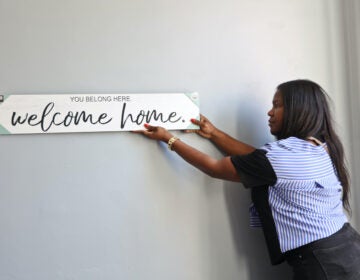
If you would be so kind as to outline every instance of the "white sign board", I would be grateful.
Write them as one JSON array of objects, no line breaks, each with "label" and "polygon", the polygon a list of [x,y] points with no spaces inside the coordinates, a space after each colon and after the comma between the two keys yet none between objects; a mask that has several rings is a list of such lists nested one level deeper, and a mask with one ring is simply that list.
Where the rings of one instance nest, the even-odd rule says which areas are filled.
[{"label": "white sign board", "polygon": [[115,94],[56,94],[48,95],[44,94],[10,95],[0,95],[0,134],[60,133],[85,132],[126,131],[144,129],[145,123],[157,126],[162,126],[170,130],[193,129],[197,128],[190,122],[191,118],[199,118],[199,99],[197,93],[170,93],[148,94]]}]

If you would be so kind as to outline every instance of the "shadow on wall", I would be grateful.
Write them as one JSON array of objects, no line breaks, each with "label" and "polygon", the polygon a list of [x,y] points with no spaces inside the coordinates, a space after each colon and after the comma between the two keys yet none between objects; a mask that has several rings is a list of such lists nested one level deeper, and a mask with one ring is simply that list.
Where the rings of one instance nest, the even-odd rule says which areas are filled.
[{"label": "shadow on wall", "polygon": [[[248,279],[253,280],[266,280],[270,279],[285,280],[291,279],[291,271],[289,266],[285,263],[275,266],[271,265],[262,230],[261,228],[252,228],[249,224],[249,208],[251,201],[250,194],[250,190],[246,190],[242,184],[236,184],[224,182],[224,195],[230,222],[231,229],[233,240],[239,260],[245,259],[248,267]],[[253,100],[241,100],[240,104],[242,108],[247,108],[246,112],[238,107],[236,119],[239,127],[240,127],[239,121],[243,120],[240,131],[235,136],[241,135],[245,136],[238,140],[243,140],[248,143],[256,146],[263,145],[266,141],[266,131],[263,130],[267,125],[260,122],[266,119],[266,115],[262,117],[263,113]]]},{"label": "shadow on wall", "polygon": [[254,280],[270,280],[268,279],[286,280],[291,279],[291,271],[287,264],[283,264],[275,266],[271,265],[261,227],[259,228],[251,228],[249,225],[249,216],[248,207],[251,202],[250,199],[250,192],[244,191],[242,184],[236,185],[232,183],[224,183],[224,195],[230,222],[232,236],[233,240],[239,260],[244,259],[247,266],[249,278],[247,279]]}]

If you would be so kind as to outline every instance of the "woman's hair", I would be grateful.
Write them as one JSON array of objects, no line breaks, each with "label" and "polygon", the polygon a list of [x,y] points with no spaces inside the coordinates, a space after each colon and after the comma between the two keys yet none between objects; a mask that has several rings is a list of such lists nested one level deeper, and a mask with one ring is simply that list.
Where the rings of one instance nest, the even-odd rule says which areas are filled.
[{"label": "woman's hair", "polygon": [[343,195],[342,200],[344,208],[351,214],[349,199],[349,177],[345,162],[343,146],[333,127],[333,122],[328,101],[330,99],[326,92],[316,83],[308,80],[295,80],[280,84],[277,89],[282,94],[284,110],[282,131],[277,136],[278,140],[293,136],[303,139],[312,136],[324,142],[326,142],[330,157],[335,168],[338,177],[343,187]]}]

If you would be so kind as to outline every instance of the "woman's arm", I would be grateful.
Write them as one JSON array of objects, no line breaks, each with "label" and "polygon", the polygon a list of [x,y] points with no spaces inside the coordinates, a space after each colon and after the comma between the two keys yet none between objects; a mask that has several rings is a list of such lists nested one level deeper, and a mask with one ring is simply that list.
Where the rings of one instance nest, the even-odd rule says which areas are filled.
[{"label": "woman's arm", "polygon": [[[178,139],[171,145],[171,149],[174,151],[186,161],[190,164],[202,171],[208,175],[215,178],[239,182],[240,180],[235,168],[231,161],[230,157],[226,157],[222,159],[218,160],[211,157],[206,154],[201,152]],[[137,131],[151,139],[162,141],[166,143],[174,136],[170,132],[165,129],[161,127],[157,127],[146,125],[145,126],[147,130]]]},{"label": "woman's arm", "polygon": [[196,132],[201,136],[210,140],[222,151],[227,155],[241,155],[248,154],[254,151],[255,149],[254,147],[243,142],[237,140],[230,136],[224,132],[218,129],[205,117],[202,114],[200,117],[200,121],[195,119],[191,120],[193,124],[198,125],[200,129]]}]

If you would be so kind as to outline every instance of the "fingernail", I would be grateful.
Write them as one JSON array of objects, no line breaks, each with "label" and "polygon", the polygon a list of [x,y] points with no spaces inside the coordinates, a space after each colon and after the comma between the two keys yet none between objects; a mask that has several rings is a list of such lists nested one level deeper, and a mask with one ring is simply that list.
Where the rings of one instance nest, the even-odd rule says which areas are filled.
[{"label": "fingernail", "polygon": [[146,128],[150,127],[149,126],[149,124],[145,123],[144,126]]},{"label": "fingernail", "polygon": [[194,122],[196,120],[193,118],[191,118],[191,122]]}]

